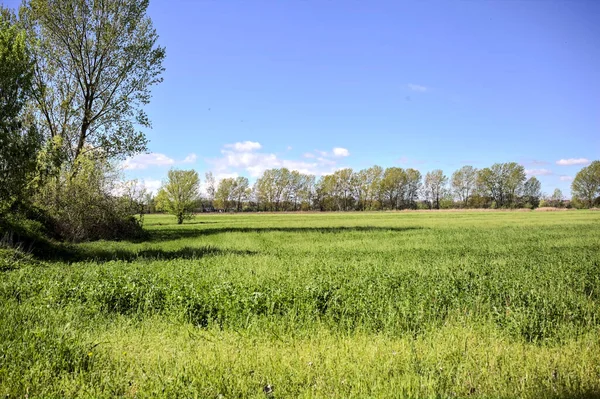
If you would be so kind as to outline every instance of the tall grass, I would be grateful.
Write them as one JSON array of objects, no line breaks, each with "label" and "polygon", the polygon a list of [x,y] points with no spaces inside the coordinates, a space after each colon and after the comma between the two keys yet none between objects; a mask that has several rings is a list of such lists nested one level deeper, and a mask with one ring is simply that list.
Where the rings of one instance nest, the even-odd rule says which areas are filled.
[{"label": "tall grass", "polygon": [[563,213],[456,213],[261,215],[205,215],[179,227],[169,217],[147,217],[148,240],[137,242],[101,242],[82,244],[44,260],[18,261],[2,268],[0,287],[0,395],[21,396],[253,397],[265,397],[264,386],[275,386],[271,397],[492,397],[599,397],[600,390],[600,213],[580,211]]}]

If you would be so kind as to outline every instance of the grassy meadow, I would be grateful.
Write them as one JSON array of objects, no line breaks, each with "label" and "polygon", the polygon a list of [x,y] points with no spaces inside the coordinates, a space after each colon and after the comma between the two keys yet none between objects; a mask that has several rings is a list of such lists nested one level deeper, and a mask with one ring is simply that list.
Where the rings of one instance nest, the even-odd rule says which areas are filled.
[{"label": "grassy meadow", "polygon": [[340,397],[375,398],[420,397],[585,398],[600,397],[600,211],[573,211],[565,212],[437,212],[201,215],[179,226],[173,217],[160,215],[146,216],[147,239],[137,242],[94,241],[40,256],[0,253],[0,397],[50,397],[281,398]]}]

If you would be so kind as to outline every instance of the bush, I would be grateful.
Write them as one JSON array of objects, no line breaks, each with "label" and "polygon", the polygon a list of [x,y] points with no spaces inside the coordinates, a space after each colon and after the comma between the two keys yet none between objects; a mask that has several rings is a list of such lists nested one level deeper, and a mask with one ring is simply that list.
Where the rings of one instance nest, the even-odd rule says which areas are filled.
[{"label": "bush", "polygon": [[118,239],[140,237],[143,232],[140,222],[131,214],[131,207],[116,195],[116,183],[118,179],[114,167],[107,162],[89,157],[80,157],[74,170],[63,170],[41,188],[37,201],[39,206],[44,207],[52,221],[49,227],[57,238],[75,242],[80,241],[103,239]]}]

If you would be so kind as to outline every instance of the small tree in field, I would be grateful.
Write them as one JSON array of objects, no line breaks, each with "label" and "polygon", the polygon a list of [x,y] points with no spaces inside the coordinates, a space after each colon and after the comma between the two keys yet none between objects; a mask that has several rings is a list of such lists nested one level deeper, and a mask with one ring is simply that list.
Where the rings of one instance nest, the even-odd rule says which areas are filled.
[{"label": "small tree in field", "polygon": [[193,170],[170,170],[168,173],[168,178],[161,188],[156,198],[156,203],[157,209],[167,212],[177,217],[178,224],[182,224],[184,220],[193,218],[192,211],[199,197],[199,192],[200,180],[197,172]]}]

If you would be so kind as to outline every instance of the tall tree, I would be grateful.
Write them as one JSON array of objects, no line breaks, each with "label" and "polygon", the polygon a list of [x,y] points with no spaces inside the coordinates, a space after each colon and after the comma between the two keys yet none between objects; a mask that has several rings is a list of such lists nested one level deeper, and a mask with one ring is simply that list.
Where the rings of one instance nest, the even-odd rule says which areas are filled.
[{"label": "tall tree", "polygon": [[415,169],[410,168],[406,170],[406,182],[405,201],[405,206],[412,209],[416,209],[417,205],[418,196],[422,186],[422,176],[420,172]]},{"label": "tall tree", "polygon": [[306,174],[302,174],[301,186],[298,194],[298,198],[301,205],[301,209],[305,210],[312,209],[312,204],[314,197],[315,193],[315,189],[316,179],[314,175]]},{"label": "tall tree", "polygon": [[359,210],[364,210],[366,207],[368,191],[369,187],[368,176],[368,169],[363,169],[353,174],[352,179],[351,185],[354,192],[354,197],[356,198],[357,204]]},{"label": "tall tree", "polygon": [[437,169],[427,173],[425,177],[425,181],[424,185],[425,193],[426,198],[430,205],[430,208],[435,207],[436,209],[440,209],[440,199],[443,198],[446,192],[446,187],[448,179],[444,174],[442,170]]},{"label": "tall tree", "polygon": [[156,198],[158,210],[163,210],[177,217],[178,224],[182,224],[184,220],[191,218],[193,215],[193,210],[199,197],[199,190],[200,180],[196,171],[192,170],[175,170],[173,169],[168,172],[168,178],[161,188]]},{"label": "tall tree", "polygon": [[24,107],[31,93],[31,85],[33,73],[33,63],[27,46],[25,32],[16,25],[14,16],[7,10],[0,7],[0,214],[22,201],[26,196],[25,192],[36,166],[36,154],[40,147],[40,138],[35,128],[24,123]]},{"label": "tall tree", "polygon": [[147,138],[137,127],[150,127],[150,121],[142,108],[151,101],[150,87],[162,81],[160,76],[164,69],[162,63],[165,56],[165,49],[157,45],[158,36],[147,13],[148,0],[26,0],[21,9],[22,20],[33,40],[35,65],[34,83],[34,96],[38,113],[38,123],[46,138],[58,138],[69,167],[74,165],[81,154],[88,152],[110,158],[121,158],[146,150]]},{"label": "tall tree", "polygon": [[211,206],[214,206],[215,197],[217,189],[216,179],[211,171],[205,173],[205,179],[206,185],[205,183],[206,188],[207,196]]},{"label": "tall tree", "polygon": [[353,170],[350,168],[346,168],[335,171],[333,175],[335,183],[335,194],[338,199],[338,210],[342,210],[344,211],[348,210],[350,205],[352,201],[352,195],[353,191],[352,187],[353,177]]},{"label": "tall tree", "polygon": [[222,178],[219,182],[216,192],[214,201],[215,207],[226,212],[231,210],[234,206],[235,190],[235,178]]},{"label": "tall tree", "polygon": [[398,209],[406,186],[406,173],[402,168],[396,167],[390,167],[385,169],[381,182],[381,189],[388,206],[392,209]]},{"label": "tall tree", "polygon": [[254,190],[254,195],[260,210],[260,206],[262,203],[262,209],[271,211],[274,210],[276,193],[276,188],[277,174],[276,169],[271,169],[264,171],[262,176],[255,181]]},{"label": "tall tree", "polygon": [[250,193],[249,186],[249,180],[245,177],[240,176],[235,179],[233,186],[232,199],[235,203],[237,212],[242,211],[242,207],[243,203],[247,201],[249,197]]},{"label": "tall tree", "polygon": [[600,161],[596,160],[586,167],[582,168],[577,174],[571,185],[571,189],[573,196],[585,202],[588,207],[592,207],[596,198],[600,195]]},{"label": "tall tree", "polygon": [[531,176],[524,184],[523,195],[525,201],[532,205],[534,207],[538,207],[539,205],[542,194],[541,191],[541,183],[535,176]]},{"label": "tall tree", "polygon": [[298,204],[303,183],[303,175],[297,171],[293,170],[290,172],[289,185],[289,197],[293,204],[293,210],[296,211]]},{"label": "tall tree", "polygon": [[502,169],[502,175],[503,187],[506,192],[506,199],[507,205],[512,205],[521,194],[523,189],[523,185],[526,179],[526,176],[524,167],[514,162],[504,163]]},{"label": "tall tree", "polygon": [[[291,174],[288,168],[281,168],[279,169],[272,169],[271,172],[274,186],[274,190],[275,210],[279,211],[282,205],[289,200],[290,196],[290,189],[289,191]],[[266,171],[265,173],[270,172]]]},{"label": "tall tree", "polygon": [[526,177],[524,167],[514,162],[507,163],[496,163],[489,168],[485,168],[479,171],[477,175],[477,184],[482,194],[490,197],[495,201],[497,207],[511,206],[517,197],[521,193]]},{"label": "tall tree", "polygon": [[462,202],[464,206],[467,206],[469,198],[472,194],[476,188],[477,176],[477,169],[472,166],[464,166],[452,174],[451,181],[452,190],[455,196]]},{"label": "tall tree", "polygon": [[359,203],[359,209],[363,210],[368,209],[374,209],[375,203],[381,184],[381,180],[383,173],[383,169],[379,166],[374,166],[367,169],[364,169],[354,174],[353,180],[353,185],[356,197]]},{"label": "tall tree", "polygon": [[562,207],[564,198],[562,191],[558,188],[556,188],[553,193],[551,198],[552,204],[555,207]]},{"label": "tall tree", "polygon": [[317,206],[321,211],[330,211],[339,210],[339,200],[338,196],[337,189],[336,179],[334,175],[323,175],[319,180],[316,186],[315,194]]}]

